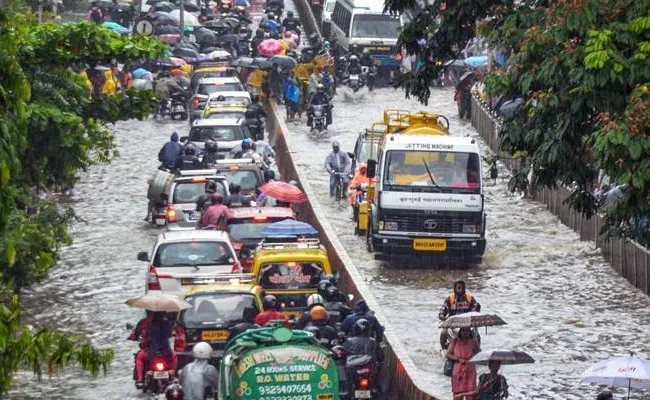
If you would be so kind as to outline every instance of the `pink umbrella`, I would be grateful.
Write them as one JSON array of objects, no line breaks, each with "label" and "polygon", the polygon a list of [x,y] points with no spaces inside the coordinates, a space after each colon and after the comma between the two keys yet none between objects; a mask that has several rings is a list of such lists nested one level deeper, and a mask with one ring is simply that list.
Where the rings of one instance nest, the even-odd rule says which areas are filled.
[{"label": "pink umbrella", "polygon": [[286,48],[277,40],[273,39],[268,39],[261,42],[258,46],[258,52],[262,55],[267,57],[271,57],[275,55],[282,54]]},{"label": "pink umbrella", "polygon": [[[176,57],[170,57],[170,60],[171,62],[174,67],[180,67],[186,64],[186,62],[184,59]],[[180,35],[176,35],[174,36],[179,36],[180,38]]]},{"label": "pink umbrella", "polygon": [[159,36],[159,40],[165,43],[170,44],[176,44],[180,42],[180,35],[178,34],[163,34]]}]

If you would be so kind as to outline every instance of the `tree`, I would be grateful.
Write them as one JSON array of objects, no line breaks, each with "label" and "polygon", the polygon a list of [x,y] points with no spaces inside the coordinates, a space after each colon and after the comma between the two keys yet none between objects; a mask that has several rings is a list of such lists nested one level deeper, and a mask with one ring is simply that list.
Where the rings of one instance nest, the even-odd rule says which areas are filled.
[{"label": "tree", "polygon": [[107,369],[113,357],[112,350],[98,350],[72,334],[50,330],[46,327],[31,328],[24,324],[19,296],[21,288],[41,282],[55,265],[61,246],[69,244],[68,226],[74,219],[74,210],[37,199],[33,192],[34,188],[73,184],[77,178],[77,173],[96,163],[106,163],[116,155],[110,123],[125,119],[146,117],[159,104],[153,91],[127,92],[115,97],[89,99],[82,79],[70,68],[74,65],[102,65],[114,60],[125,61],[157,58],[162,55],[163,45],[149,37],[121,37],[108,29],[89,22],[37,25],[32,17],[13,13],[9,19],[5,9],[0,9],[0,131],[0,397],[10,389],[15,371],[20,368],[31,368],[40,379],[45,370],[49,375],[73,362],[94,375]]}]

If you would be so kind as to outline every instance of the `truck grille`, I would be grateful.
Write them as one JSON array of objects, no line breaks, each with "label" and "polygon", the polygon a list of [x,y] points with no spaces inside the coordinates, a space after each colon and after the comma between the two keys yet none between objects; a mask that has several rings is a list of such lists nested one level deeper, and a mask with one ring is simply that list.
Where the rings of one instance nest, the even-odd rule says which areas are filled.
[{"label": "truck grille", "polygon": [[396,221],[398,224],[398,231],[420,232],[441,233],[462,233],[464,224],[480,225],[482,222],[482,212],[438,212],[435,214],[424,214],[420,211],[416,213],[412,211],[396,210],[385,210],[382,214],[381,219],[386,222],[391,222]]}]

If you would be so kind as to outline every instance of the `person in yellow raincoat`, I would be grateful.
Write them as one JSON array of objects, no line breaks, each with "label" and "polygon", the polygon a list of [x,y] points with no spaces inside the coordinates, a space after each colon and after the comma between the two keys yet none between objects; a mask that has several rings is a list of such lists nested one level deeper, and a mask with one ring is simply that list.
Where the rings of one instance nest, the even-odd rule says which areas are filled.
[{"label": "person in yellow raincoat", "polygon": [[105,81],[103,87],[102,85],[101,94],[104,96],[115,96],[116,94],[116,86],[115,82],[113,78],[112,71],[109,70],[104,72],[104,77]]},{"label": "person in yellow raincoat", "polygon": [[350,182],[349,189],[351,193],[349,200],[351,206],[354,206],[355,198],[361,191],[357,189],[358,186],[364,184],[368,184],[372,181],[373,183],[376,182],[376,178],[371,179],[367,177],[367,164],[362,162],[358,166],[358,170],[353,178]]},{"label": "person in yellow raincoat", "polygon": [[91,81],[89,79],[86,70],[79,71],[79,75],[84,79],[84,82],[85,86],[89,93],[89,98],[92,99],[93,91],[93,85]]}]

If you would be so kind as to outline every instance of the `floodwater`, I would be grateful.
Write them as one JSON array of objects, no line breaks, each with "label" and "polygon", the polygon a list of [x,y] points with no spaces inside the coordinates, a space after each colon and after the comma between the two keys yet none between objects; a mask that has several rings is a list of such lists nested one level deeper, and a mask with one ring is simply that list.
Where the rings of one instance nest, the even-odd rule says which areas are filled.
[{"label": "floodwater", "polygon": [[[428,108],[420,105],[396,90],[383,89],[351,99],[340,92],[335,99],[334,120],[328,137],[316,140],[309,138],[304,120],[289,124],[298,163],[311,175],[318,200],[330,211],[330,221],[386,315],[416,365],[425,389],[444,398],[451,398],[449,380],[441,374],[444,359],[439,350],[437,320],[438,309],[454,280],[462,277],[485,311],[499,314],[509,325],[481,331],[484,349],[513,348],[527,351],[538,361],[532,365],[503,367],[510,386],[511,399],[594,399],[599,388],[579,382],[581,372],[601,358],[633,352],[649,357],[648,334],[650,300],[617,275],[604,261],[592,242],[580,242],[577,235],[539,204],[508,193],[506,179],[500,179],[496,186],[485,185],[488,245],[483,265],[469,270],[449,271],[396,269],[375,260],[366,252],[363,240],[355,235],[344,205],[331,204],[328,194],[328,177],[322,165],[333,139],[341,140],[343,149],[351,152],[357,133],[381,117],[384,108],[436,111],[450,118],[453,135],[477,135],[469,123],[457,119],[450,89],[434,89]],[[147,397],[135,390],[132,379],[133,355],[138,345],[127,340],[126,322],[136,323],[141,314],[123,304],[126,298],[143,293],[146,265],[136,260],[137,251],[149,251],[159,231],[145,223],[147,175],[157,167],[156,153],[173,131],[186,132],[188,123],[150,120],[119,123],[115,130],[120,157],[110,164],[91,168],[78,185],[73,205],[81,221],[73,228],[74,244],[63,251],[61,260],[48,281],[24,294],[29,317],[35,322],[81,334],[97,346],[115,349],[115,360],[107,376],[94,379],[74,368],[38,384],[29,372],[18,373],[16,387],[10,399],[142,399]],[[507,177],[508,171],[500,167],[500,176]]]}]

